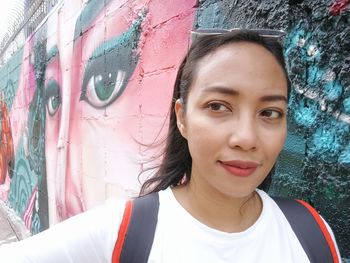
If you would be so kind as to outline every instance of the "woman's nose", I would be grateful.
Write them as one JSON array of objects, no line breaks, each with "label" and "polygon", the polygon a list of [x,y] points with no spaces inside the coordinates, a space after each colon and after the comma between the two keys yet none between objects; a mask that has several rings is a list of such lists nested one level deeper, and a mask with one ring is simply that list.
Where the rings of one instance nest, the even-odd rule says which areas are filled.
[{"label": "woman's nose", "polygon": [[253,119],[244,117],[237,119],[230,128],[229,146],[232,148],[239,148],[246,151],[253,150],[257,149],[258,137],[258,130]]}]

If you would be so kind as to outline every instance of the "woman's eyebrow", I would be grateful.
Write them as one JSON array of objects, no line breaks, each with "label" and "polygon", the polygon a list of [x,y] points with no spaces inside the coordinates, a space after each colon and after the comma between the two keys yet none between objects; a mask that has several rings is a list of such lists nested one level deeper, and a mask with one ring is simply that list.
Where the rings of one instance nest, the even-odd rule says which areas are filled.
[{"label": "woman's eyebrow", "polygon": [[[212,87],[208,87],[204,88],[203,92],[208,93],[219,93],[232,96],[237,96],[240,94],[239,91],[238,91],[234,89],[222,86],[210,86]],[[283,101],[287,103],[287,97],[283,95],[268,95],[261,97],[259,100],[263,102],[268,102]]]},{"label": "woman's eyebrow", "polygon": [[220,86],[210,86],[212,87],[207,87],[202,90],[206,93],[221,93],[226,95],[237,96],[239,95],[239,92],[231,88]]},{"label": "woman's eyebrow", "polygon": [[268,102],[283,101],[287,103],[288,101],[286,96],[282,95],[266,95],[268,96],[264,96],[260,98],[260,101],[264,102]]}]

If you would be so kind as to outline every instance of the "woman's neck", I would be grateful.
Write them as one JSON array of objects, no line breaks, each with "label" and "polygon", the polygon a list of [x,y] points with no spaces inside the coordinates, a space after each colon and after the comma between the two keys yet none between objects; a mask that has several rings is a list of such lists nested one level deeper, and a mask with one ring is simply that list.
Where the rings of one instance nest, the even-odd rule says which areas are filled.
[{"label": "woman's neck", "polygon": [[262,208],[262,202],[259,196],[255,191],[248,196],[241,198],[236,198],[228,197],[216,191],[205,189],[198,186],[195,182],[191,181],[184,185],[173,188],[174,195],[178,202],[195,218],[209,227],[222,231],[230,233],[241,232],[247,229],[255,223],[261,214]]}]

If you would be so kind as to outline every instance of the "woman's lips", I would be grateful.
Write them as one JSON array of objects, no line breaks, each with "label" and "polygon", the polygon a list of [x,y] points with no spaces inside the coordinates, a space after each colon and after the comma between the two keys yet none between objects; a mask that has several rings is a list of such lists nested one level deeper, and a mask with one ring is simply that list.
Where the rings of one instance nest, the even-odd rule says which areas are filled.
[{"label": "woman's lips", "polygon": [[220,165],[227,171],[231,174],[235,176],[243,177],[247,177],[251,175],[256,169],[259,165],[259,163],[254,162],[242,161],[236,160],[232,160],[234,161],[219,161]]}]

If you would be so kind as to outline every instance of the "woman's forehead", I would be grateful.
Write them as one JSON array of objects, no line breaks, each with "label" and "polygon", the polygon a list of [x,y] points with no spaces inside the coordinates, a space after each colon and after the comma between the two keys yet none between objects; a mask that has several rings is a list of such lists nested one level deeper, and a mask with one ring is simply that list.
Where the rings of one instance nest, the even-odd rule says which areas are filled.
[{"label": "woman's forehead", "polygon": [[265,48],[257,44],[243,42],[245,43],[236,43],[220,47],[201,59],[198,63],[196,69],[196,78],[200,78],[206,80],[211,80],[216,78],[229,79],[236,75],[244,74],[247,76],[251,76],[268,79],[267,78],[275,79],[277,77],[285,79],[285,73],[274,55]]},{"label": "woman's forehead", "polygon": [[[219,59],[227,59],[227,57],[234,59],[233,62],[239,59],[250,59],[254,61],[260,61],[264,59],[272,59],[279,63],[272,53],[263,46],[257,43],[250,42],[246,41],[238,41],[240,42],[229,43],[218,47],[207,54],[203,58],[198,61],[201,63],[206,64],[214,59],[218,60]],[[261,57],[254,57],[255,54],[264,55]]]},{"label": "woman's forehead", "polygon": [[[271,53],[262,46],[256,43],[237,43],[223,46],[214,51],[199,61],[194,72],[193,80],[188,94],[198,94],[194,96],[206,97],[207,95],[214,94],[216,90],[234,90],[236,94],[251,94],[260,97],[274,95],[282,96],[287,98],[287,80],[284,72],[277,60]],[[205,92],[211,89],[211,93]]]}]

